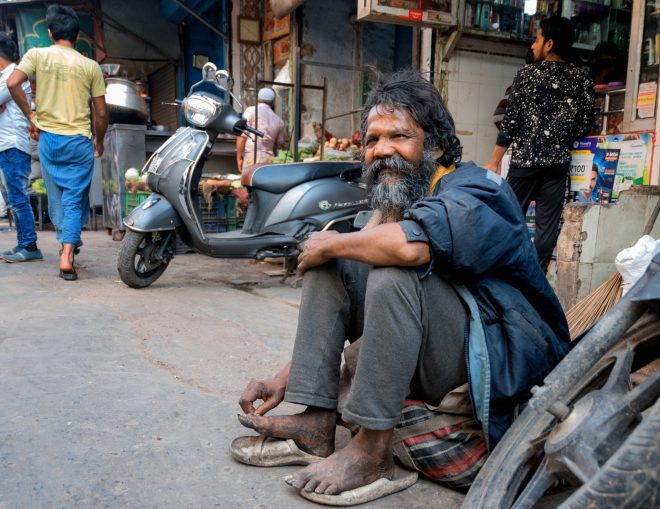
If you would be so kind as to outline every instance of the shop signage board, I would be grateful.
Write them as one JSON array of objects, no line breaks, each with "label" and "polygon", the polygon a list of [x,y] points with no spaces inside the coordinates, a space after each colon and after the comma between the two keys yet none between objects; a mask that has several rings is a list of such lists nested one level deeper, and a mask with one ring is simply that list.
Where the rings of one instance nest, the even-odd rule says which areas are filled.
[{"label": "shop signage board", "polygon": [[452,26],[457,24],[456,11],[457,4],[456,0],[358,0],[358,11],[357,18],[361,21],[370,21],[403,25],[434,27],[434,28]]},{"label": "shop signage board", "polygon": [[[16,20],[19,51],[22,56],[31,48],[38,47],[46,47],[52,45],[51,41],[48,34],[48,29],[46,19],[46,8],[31,7],[20,9],[17,14]],[[94,44],[94,34],[92,18],[88,13],[77,12],[80,24],[80,33],[78,41],[75,49],[88,58],[95,59]]]},{"label": "shop signage board", "polygon": [[655,134],[651,132],[641,132],[602,136],[588,137],[576,142],[571,153],[570,176],[570,189],[575,200],[581,202],[598,202],[605,203],[617,200],[620,192],[634,185],[648,185],[650,181],[650,170]]}]

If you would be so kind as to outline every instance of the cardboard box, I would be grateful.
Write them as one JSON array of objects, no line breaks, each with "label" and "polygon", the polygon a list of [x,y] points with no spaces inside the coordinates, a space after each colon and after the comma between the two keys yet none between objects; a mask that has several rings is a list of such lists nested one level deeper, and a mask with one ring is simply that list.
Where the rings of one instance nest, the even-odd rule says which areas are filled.
[{"label": "cardboard box", "polygon": [[394,24],[416,26],[423,26],[435,28],[453,26],[457,24],[457,0],[358,0],[358,11],[357,18],[361,21],[370,21]]}]

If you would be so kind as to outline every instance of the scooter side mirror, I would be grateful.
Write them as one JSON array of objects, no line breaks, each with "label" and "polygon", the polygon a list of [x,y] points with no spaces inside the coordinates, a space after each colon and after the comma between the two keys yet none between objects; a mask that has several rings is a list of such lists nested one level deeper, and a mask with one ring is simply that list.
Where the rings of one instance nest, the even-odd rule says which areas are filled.
[{"label": "scooter side mirror", "polygon": [[203,65],[202,70],[202,79],[205,81],[209,81],[213,80],[217,69],[216,65],[211,62],[208,62]]},{"label": "scooter side mirror", "polygon": [[233,79],[226,70],[217,70],[215,73],[215,81],[218,87],[225,91],[231,91],[233,87],[234,83]]}]

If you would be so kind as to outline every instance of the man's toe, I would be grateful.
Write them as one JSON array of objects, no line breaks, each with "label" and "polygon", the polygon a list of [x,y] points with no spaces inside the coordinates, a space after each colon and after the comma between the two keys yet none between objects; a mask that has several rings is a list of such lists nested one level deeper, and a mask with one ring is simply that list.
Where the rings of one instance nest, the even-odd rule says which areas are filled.
[{"label": "man's toe", "polygon": [[307,492],[311,492],[315,491],[315,490],[319,484],[319,480],[313,478],[309,480],[308,481],[302,489]]},{"label": "man's toe", "polygon": [[285,482],[291,486],[297,489],[302,489],[306,484],[308,480],[306,476],[302,475],[302,472],[298,472],[300,473],[289,476],[285,478]]},{"label": "man's toe", "polygon": [[338,495],[341,491],[339,487],[335,484],[329,484],[329,485],[324,491],[325,494],[330,495]]},{"label": "man's toe", "polygon": [[238,417],[240,423],[244,426],[252,429],[256,429],[255,425],[251,417],[253,416],[252,414],[246,415],[248,414],[239,414]]},{"label": "man's toe", "polygon": [[327,481],[321,481],[317,486],[315,490],[314,491],[318,494],[323,494],[327,493],[328,488],[331,486],[331,483]]}]

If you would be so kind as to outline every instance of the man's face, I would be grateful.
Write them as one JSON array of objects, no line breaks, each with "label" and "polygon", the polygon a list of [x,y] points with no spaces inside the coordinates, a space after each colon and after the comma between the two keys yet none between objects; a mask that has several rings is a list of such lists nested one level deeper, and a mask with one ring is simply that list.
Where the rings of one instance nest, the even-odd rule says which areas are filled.
[{"label": "man's face", "polygon": [[382,105],[377,105],[369,112],[364,144],[363,163],[363,173],[372,197],[372,206],[390,220],[401,220],[404,211],[426,194],[430,179],[436,168],[435,160],[438,155],[424,148],[424,131],[405,109],[395,109]]},{"label": "man's face", "polygon": [[541,28],[537,30],[536,38],[532,46],[532,50],[535,62],[544,61],[549,53],[552,46],[552,41],[546,41]]}]

